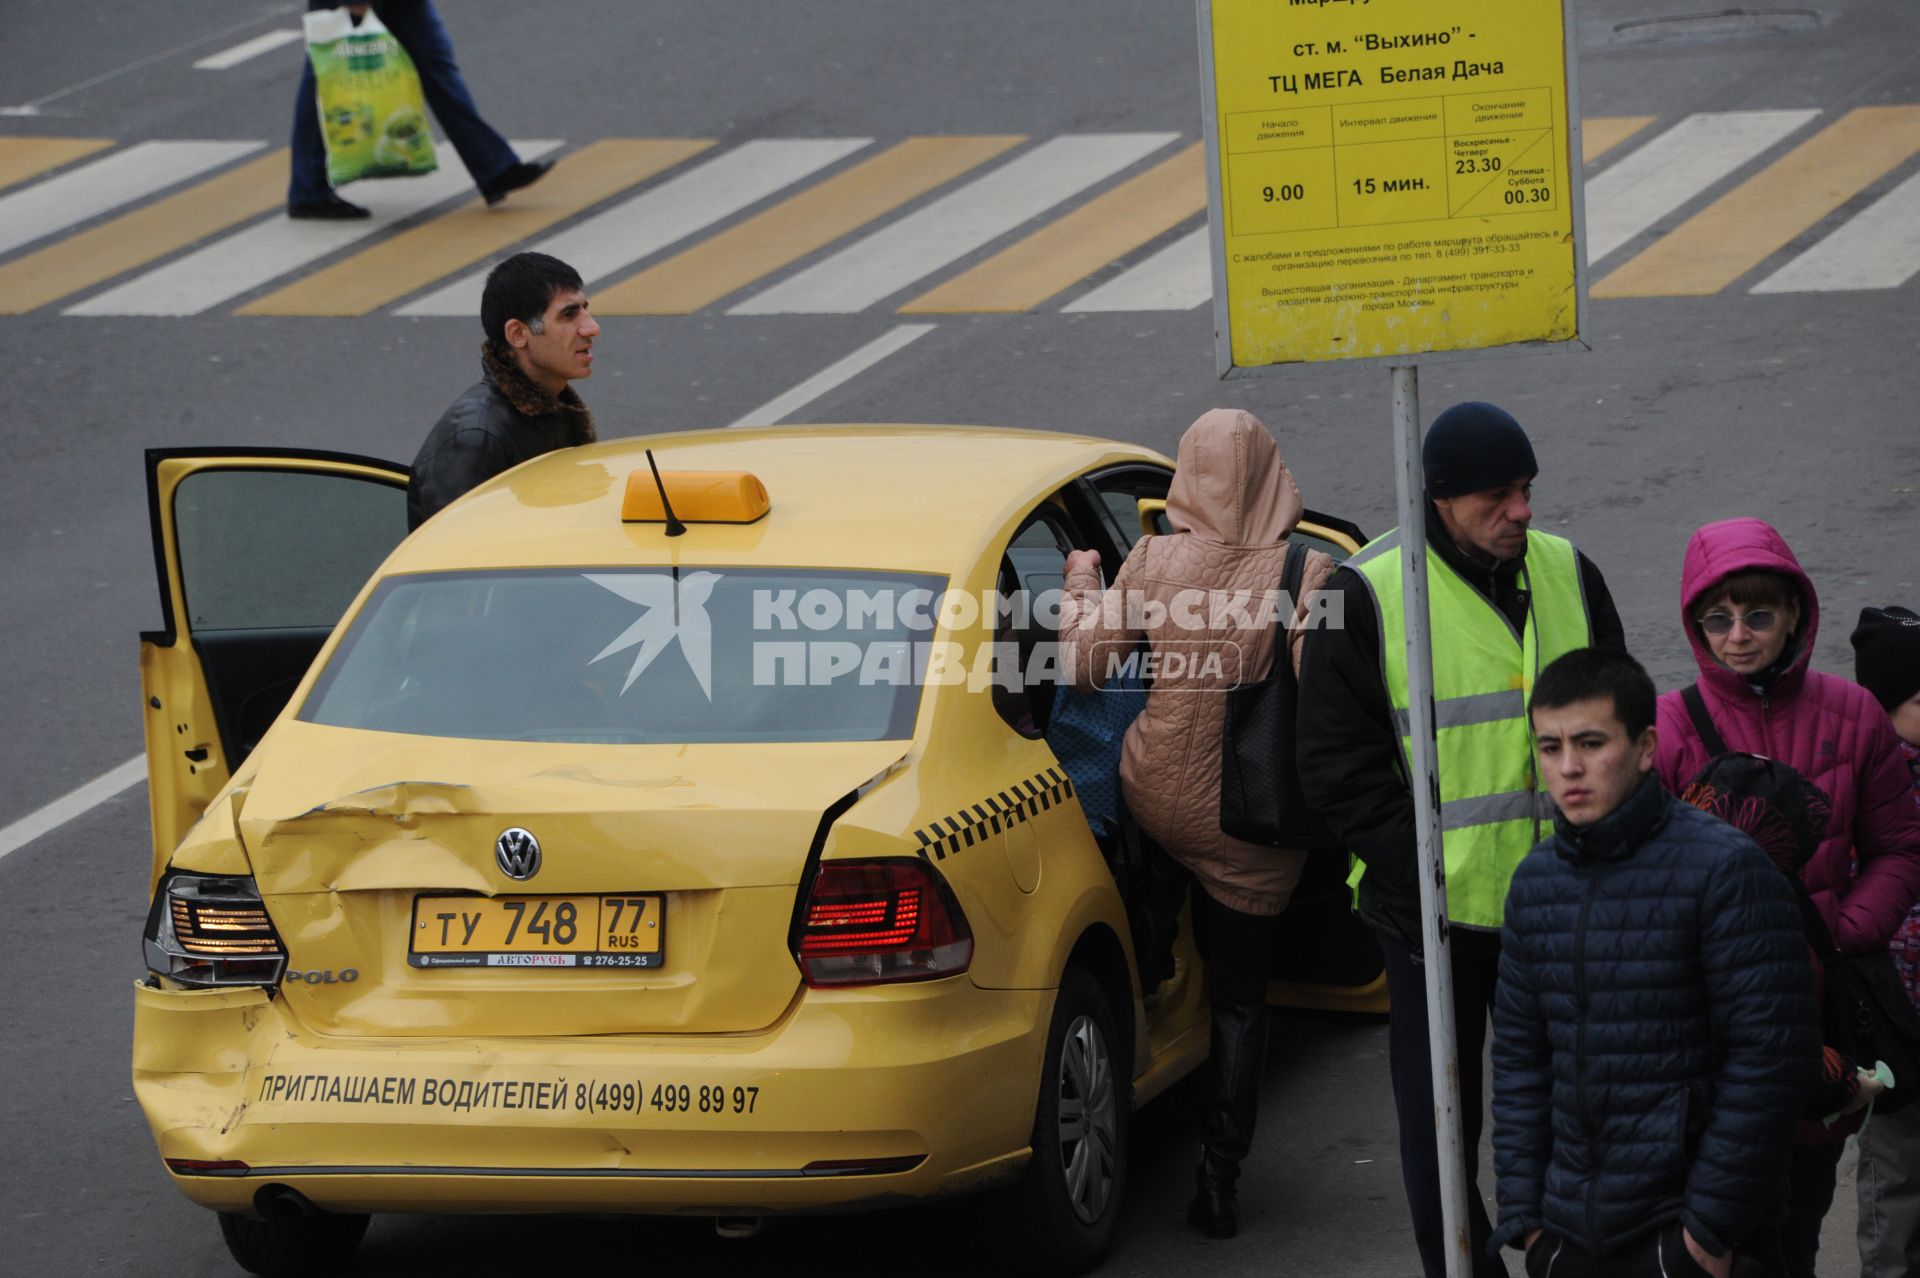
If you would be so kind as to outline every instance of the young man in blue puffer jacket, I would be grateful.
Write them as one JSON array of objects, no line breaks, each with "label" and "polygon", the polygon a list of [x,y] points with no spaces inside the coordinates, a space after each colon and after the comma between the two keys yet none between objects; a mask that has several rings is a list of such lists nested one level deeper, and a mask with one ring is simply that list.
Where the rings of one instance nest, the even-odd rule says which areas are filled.
[{"label": "young man in blue puffer jacket", "polygon": [[1800,912],[1787,879],[1743,833],[1668,795],[1653,776],[1655,691],[1643,668],[1621,652],[1584,648],[1557,659],[1539,676],[1529,704],[1540,769],[1559,811],[1554,832],[1519,866],[1507,901],[1494,1021],[1494,1139],[1500,1218],[1490,1246],[1525,1248],[1527,1273],[1555,1278],[1775,1274],[1781,1265],[1768,1231],[1783,1203],[1797,1117],[1819,1066],[1821,1039]]}]

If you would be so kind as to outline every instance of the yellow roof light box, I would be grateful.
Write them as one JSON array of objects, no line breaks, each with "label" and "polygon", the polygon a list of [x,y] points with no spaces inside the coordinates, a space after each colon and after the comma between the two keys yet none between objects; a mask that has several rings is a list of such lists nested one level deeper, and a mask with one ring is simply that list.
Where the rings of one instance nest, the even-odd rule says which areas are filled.
[{"label": "yellow roof light box", "polygon": [[667,470],[655,474],[649,467],[630,472],[620,516],[624,522],[671,522],[749,524],[762,518],[771,507],[765,485],[752,472]]}]

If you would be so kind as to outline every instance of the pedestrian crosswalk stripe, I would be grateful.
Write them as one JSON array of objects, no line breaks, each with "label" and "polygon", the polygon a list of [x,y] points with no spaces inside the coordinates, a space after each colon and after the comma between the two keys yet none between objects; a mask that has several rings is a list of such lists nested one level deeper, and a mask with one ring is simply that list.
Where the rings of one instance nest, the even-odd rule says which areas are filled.
[{"label": "pedestrian crosswalk stripe", "polygon": [[1589,165],[1654,122],[1656,116],[1636,116],[1632,117],[1600,117],[1584,119],[1581,123],[1582,162]]},{"label": "pedestrian crosswalk stripe", "polygon": [[488,209],[476,198],[439,217],[410,229],[241,307],[237,313],[255,315],[364,315],[522,241],[712,146],[709,139],[604,139],[562,158],[552,173],[499,208]]},{"label": "pedestrian crosswalk stripe", "polygon": [[1204,149],[1196,143],[1175,156],[1122,183],[992,257],[899,308],[904,313],[1010,312],[1028,310],[1206,209]]},{"label": "pedestrian crosswalk stripe", "polygon": [[[523,247],[552,252],[580,268],[600,314],[672,315],[732,304],[729,314],[852,313],[885,303],[912,314],[1014,312],[1060,307],[1070,313],[1191,308],[1210,298],[1212,266],[1203,228],[1202,148],[1171,135],[977,136],[750,140],[724,148],[700,139],[607,139],[588,145],[499,209],[483,209],[457,163],[424,178],[355,184],[347,195],[375,213],[366,221],[291,221],[271,214],[283,196],[286,156],[257,142],[155,140],[118,149],[98,138],[0,138],[0,315],[62,305],[71,316],[192,315],[239,304],[238,314],[358,315],[396,304],[404,315],[472,315],[489,258]],[[1920,105],[1863,107],[1831,122],[1812,109],[1691,115],[1660,131],[1651,116],[1583,119],[1580,148],[1596,173],[1587,183],[1589,260],[1638,255],[1595,277],[1595,297],[1712,295],[1764,268],[1756,294],[1898,288],[1920,275],[1920,192],[1909,179],[1920,149]],[[523,156],[558,150],[560,142],[521,142]]]},{"label": "pedestrian crosswalk stripe", "polygon": [[260,55],[302,40],[303,32],[298,28],[286,28],[267,32],[208,56],[196,60],[192,65],[195,70],[224,71]]},{"label": "pedestrian crosswalk stripe", "polygon": [[[343,187],[342,196],[371,210],[369,219],[338,221],[296,221],[283,217],[270,218],[227,236],[65,309],[67,315],[104,316],[120,315],[181,316],[197,314],[262,287],[468,191],[472,182],[462,167],[452,164],[426,176],[404,180],[368,180]],[[536,158],[560,147],[558,140],[515,140],[511,144],[524,159]]]},{"label": "pedestrian crosswalk stripe", "polygon": [[1161,310],[1188,310],[1208,302],[1212,294],[1209,229],[1204,225],[1152,255],[1134,267],[1061,308],[1066,312],[1111,312]]},{"label": "pedestrian crosswalk stripe", "polygon": [[1920,151],[1920,106],[1873,106],[1852,111],[1710,205],[1593,286],[1594,297],[1711,295],[1730,285],[1851,198]]},{"label": "pedestrian crosswalk stripe", "polygon": [[719,300],[849,234],[877,218],[953,180],[1026,140],[1023,135],[911,137],[684,251],[592,295],[593,310],[602,315],[685,315]]},{"label": "pedestrian crosswalk stripe", "polygon": [[104,139],[18,137],[0,137],[0,189],[12,186],[48,171],[112,146],[113,141]]},{"label": "pedestrian crosswalk stripe", "polygon": [[116,152],[0,197],[0,252],[6,252],[59,232],[264,149],[263,142],[179,141],[149,141]]},{"label": "pedestrian crosswalk stripe", "polygon": [[[831,139],[758,139],[737,146],[531,247],[571,264],[590,288],[598,280],[620,273],[640,261],[760,201],[871,144],[871,138]],[[441,316],[478,315],[486,274],[478,270],[399,309],[399,315]]]},{"label": "pedestrian crosswalk stripe", "polygon": [[1754,293],[1815,292],[1898,288],[1920,272],[1920,173],[1914,174],[1813,247],[1752,288]]},{"label": "pedestrian crosswalk stripe", "polygon": [[1178,139],[1175,133],[1067,135],[1052,139],[731,309],[729,314],[854,313],[896,293]]},{"label": "pedestrian crosswalk stripe", "polygon": [[281,204],[289,176],[288,151],[283,148],[224,172],[215,177],[0,265],[0,314],[22,314],[148,263]]},{"label": "pedestrian crosswalk stripe", "polygon": [[1695,114],[1625,156],[1585,184],[1587,260],[1597,262],[1818,116],[1818,110],[1784,110]]}]

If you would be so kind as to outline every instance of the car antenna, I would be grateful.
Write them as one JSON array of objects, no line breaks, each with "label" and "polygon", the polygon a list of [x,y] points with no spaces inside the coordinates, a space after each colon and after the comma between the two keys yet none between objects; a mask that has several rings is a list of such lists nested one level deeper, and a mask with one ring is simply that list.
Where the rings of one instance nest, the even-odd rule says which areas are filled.
[{"label": "car antenna", "polygon": [[676,517],[672,509],[652,451],[649,447],[645,453],[662,502],[666,526],[666,536],[676,537],[688,531],[686,525]]}]

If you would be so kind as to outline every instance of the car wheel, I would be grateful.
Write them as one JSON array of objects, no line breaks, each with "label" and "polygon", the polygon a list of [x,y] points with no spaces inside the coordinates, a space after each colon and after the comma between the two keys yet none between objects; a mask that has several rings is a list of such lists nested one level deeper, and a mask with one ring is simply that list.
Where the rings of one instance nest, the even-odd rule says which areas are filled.
[{"label": "car wheel", "polygon": [[1032,1273],[1079,1274],[1098,1263],[1110,1244],[1126,1179],[1130,1085],[1116,1033],[1116,1022],[1106,992],[1088,972],[1074,967],[1066,973],[1057,998],[1050,1027],[1032,1137],[1032,1156],[1021,1180],[998,1195],[988,1207],[988,1240],[1009,1268]]},{"label": "car wheel", "polygon": [[246,1270],[263,1278],[320,1278],[337,1273],[351,1259],[367,1229],[370,1217],[364,1214],[315,1213],[295,1220],[264,1220],[237,1213],[220,1212],[221,1233],[234,1260]]}]

